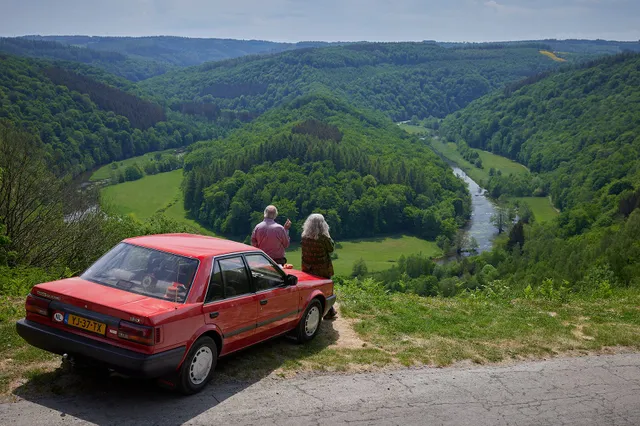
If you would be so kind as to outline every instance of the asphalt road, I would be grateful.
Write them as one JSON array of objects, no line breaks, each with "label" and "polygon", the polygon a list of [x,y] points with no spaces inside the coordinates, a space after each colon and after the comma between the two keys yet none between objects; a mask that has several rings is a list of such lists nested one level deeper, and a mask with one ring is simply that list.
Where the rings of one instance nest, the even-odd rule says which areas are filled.
[{"label": "asphalt road", "polygon": [[338,374],[300,377],[293,379],[264,379],[251,383],[214,383],[202,393],[191,397],[180,397],[134,381],[113,378],[74,395],[41,397],[21,396],[17,402],[0,404],[0,425],[71,425],[91,423],[101,425],[224,425],[247,424],[266,425],[349,424],[413,425],[640,425],[640,354],[619,355],[557,359],[502,367],[458,368],[416,368],[387,372],[342,375]]}]

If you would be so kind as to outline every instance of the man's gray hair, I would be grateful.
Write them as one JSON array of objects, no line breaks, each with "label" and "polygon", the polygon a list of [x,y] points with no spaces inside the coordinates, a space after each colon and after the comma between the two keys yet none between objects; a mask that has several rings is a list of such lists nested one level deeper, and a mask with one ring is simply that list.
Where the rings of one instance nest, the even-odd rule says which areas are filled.
[{"label": "man's gray hair", "polygon": [[264,216],[265,218],[274,219],[277,217],[278,213],[277,209],[274,205],[270,205],[266,207],[264,211]]},{"label": "man's gray hair", "polygon": [[303,226],[302,237],[306,238],[317,239],[321,235],[323,235],[330,238],[329,230],[329,226],[322,214],[311,214],[305,221]]}]

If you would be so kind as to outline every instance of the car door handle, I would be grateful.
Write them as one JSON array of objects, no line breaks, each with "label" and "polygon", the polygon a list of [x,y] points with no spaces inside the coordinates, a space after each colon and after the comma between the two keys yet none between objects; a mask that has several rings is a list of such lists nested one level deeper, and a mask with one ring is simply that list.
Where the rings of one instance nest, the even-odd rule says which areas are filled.
[{"label": "car door handle", "polygon": [[262,299],[264,300],[260,300],[260,305],[265,305],[269,302],[268,301],[267,299]]},{"label": "car door handle", "polygon": [[213,319],[218,317],[219,316],[219,312],[212,312],[210,313],[209,314],[210,318]]}]

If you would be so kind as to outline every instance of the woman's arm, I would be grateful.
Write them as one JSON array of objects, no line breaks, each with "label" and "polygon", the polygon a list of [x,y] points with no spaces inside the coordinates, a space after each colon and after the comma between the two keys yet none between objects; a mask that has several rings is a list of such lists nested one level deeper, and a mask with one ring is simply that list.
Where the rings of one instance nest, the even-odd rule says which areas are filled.
[{"label": "woman's arm", "polygon": [[331,253],[333,252],[335,248],[335,244],[331,237],[324,237],[324,244],[325,248],[327,251],[327,253]]}]

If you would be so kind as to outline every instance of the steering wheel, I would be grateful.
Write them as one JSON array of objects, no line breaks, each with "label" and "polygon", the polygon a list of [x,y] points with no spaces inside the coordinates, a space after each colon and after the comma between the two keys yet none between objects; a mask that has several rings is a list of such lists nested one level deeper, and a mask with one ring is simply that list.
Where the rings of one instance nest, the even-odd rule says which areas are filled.
[{"label": "steering wheel", "polygon": [[141,284],[142,288],[146,291],[150,291],[154,290],[157,283],[157,280],[153,274],[145,274],[141,280]]}]

